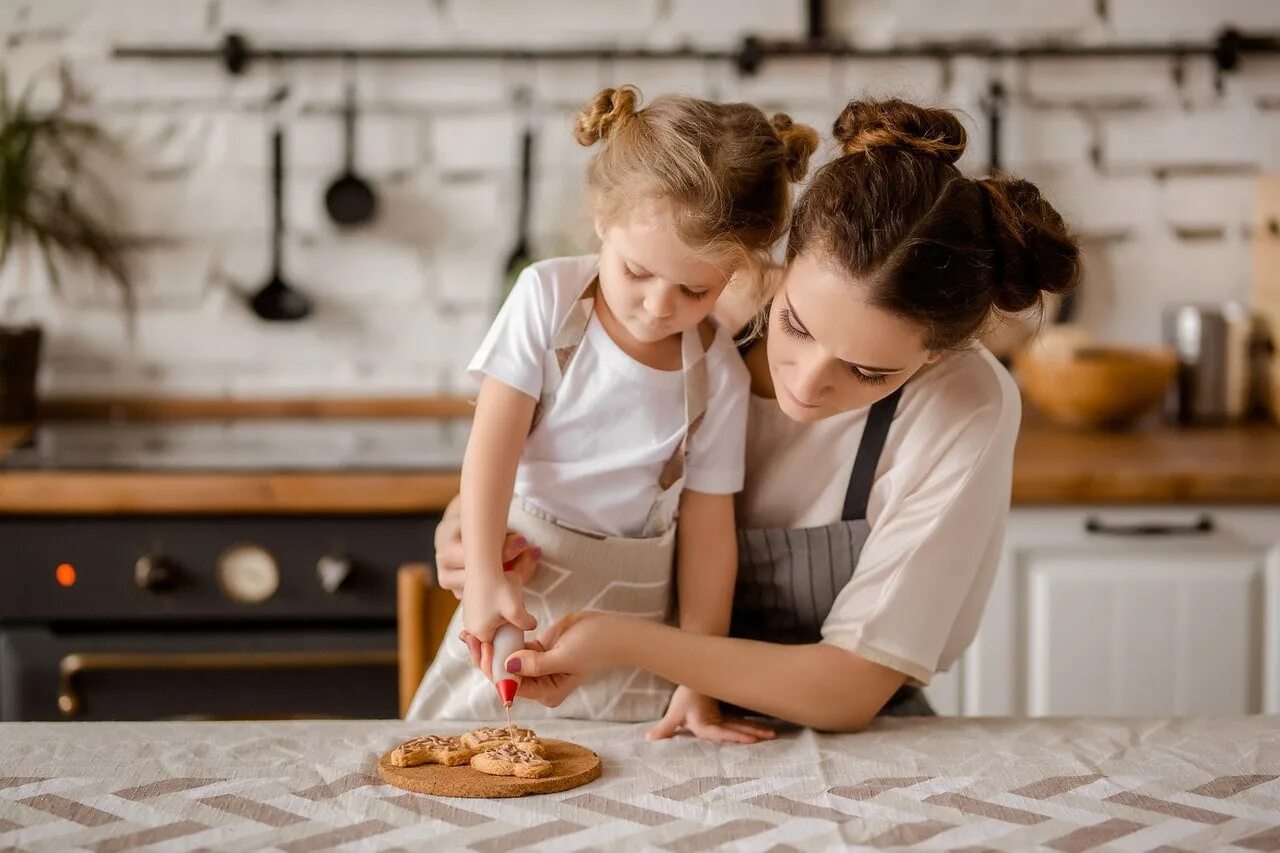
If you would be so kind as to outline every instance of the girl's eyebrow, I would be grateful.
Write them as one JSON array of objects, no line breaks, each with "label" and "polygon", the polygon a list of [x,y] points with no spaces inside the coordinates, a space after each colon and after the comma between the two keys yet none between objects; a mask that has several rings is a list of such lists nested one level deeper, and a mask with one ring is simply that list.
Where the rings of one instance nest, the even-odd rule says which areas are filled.
[{"label": "girl's eyebrow", "polygon": [[[867,372],[872,372],[885,375],[891,375],[905,371],[908,368],[889,368],[875,367],[854,362],[843,362],[849,366]],[[794,308],[788,296],[784,295],[784,299],[791,319],[805,334],[812,338],[812,335],[796,313]]]}]

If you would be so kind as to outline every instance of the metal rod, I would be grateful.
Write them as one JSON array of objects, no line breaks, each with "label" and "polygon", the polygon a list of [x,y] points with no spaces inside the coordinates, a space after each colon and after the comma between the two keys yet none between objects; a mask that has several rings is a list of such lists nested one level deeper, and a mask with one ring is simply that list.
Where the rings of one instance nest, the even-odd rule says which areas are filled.
[{"label": "metal rod", "polygon": [[[539,49],[474,47],[374,47],[353,49],[339,46],[254,47],[241,34],[228,34],[219,46],[172,46],[140,45],[115,47],[113,57],[161,60],[221,60],[232,73],[241,73],[251,60],[291,61],[296,60],[451,61],[625,60],[654,61],[693,59],[735,62],[744,73],[751,73],[766,59],[829,57],[853,59],[946,59],[963,56],[991,59],[1079,59],[1102,58],[1210,57],[1224,71],[1235,70],[1245,55],[1280,54],[1280,34],[1248,34],[1228,27],[1211,41],[1093,45],[1043,43],[1015,46],[976,41],[918,44],[879,48],[833,43],[823,37],[802,41],[776,41],[747,37],[738,49],[680,47],[669,49],[607,46]],[[825,27],[820,5],[814,3],[808,29]]]}]

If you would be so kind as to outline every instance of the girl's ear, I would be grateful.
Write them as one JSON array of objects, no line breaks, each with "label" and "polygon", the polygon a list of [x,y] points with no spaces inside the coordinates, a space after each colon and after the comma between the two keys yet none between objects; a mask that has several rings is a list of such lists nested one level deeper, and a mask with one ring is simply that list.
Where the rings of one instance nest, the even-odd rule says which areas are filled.
[{"label": "girl's ear", "polygon": [[939,361],[945,354],[944,352],[939,352],[931,351],[925,362],[926,365],[932,365]]},{"label": "girl's ear", "polygon": [[599,240],[603,243],[605,238],[605,224],[600,217],[597,216],[592,218],[595,232]]}]

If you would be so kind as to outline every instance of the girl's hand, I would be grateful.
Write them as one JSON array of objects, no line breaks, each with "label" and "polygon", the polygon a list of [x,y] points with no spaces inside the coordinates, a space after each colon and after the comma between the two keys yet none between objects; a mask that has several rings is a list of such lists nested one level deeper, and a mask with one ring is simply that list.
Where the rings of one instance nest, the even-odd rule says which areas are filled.
[{"label": "girl's hand", "polygon": [[[556,707],[584,681],[598,670],[614,663],[611,640],[625,620],[594,612],[579,612],[565,615],[525,650],[514,654],[505,662],[505,670],[522,677],[518,695],[535,700],[548,707]],[[498,667],[503,667],[503,662],[497,662]]]},{"label": "girl's hand", "polygon": [[521,588],[518,584],[512,583],[502,576],[481,574],[468,580],[462,595],[463,620],[464,628],[482,642],[491,643],[496,629],[505,622],[514,625],[522,630],[533,630],[537,625],[536,619],[525,609]]},{"label": "girl's hand", "polygon": [[724,743],[752,744],[762,740],[768,740],[777,736],[770,727],[737,718],[725,717],[717,700],[697,693],[684,686],[678,686],[674,692],[666,714],[646,735],[647,740],[665,739],[671,737],[679,731],[684,730],[698,738]]},{"label": "girl's hand", "polygon": [[[435,535],[437,585],[454,593],[455,597],[462,599],[466,579],[465,566],[465,554],[462,544],[461,515],[445,515],[438,526]],[[532,577],[538,566],[542,550],[532,546],[523,536],[508,532],[503,547],[502,560],[512,564],[512,569],[506,573],[506,577],[522,586]]]}]

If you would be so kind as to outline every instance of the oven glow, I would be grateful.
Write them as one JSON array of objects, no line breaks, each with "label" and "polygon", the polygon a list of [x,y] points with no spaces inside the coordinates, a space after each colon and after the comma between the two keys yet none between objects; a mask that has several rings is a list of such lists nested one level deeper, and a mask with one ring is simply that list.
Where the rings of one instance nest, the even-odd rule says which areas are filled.
[{"label": "oven glow", "polygon": [[72,587],[76,581],[76,571],[73,565],[69,563],[62,563],[57,566],[55,572],[55,578],[58,584],[63,587]]}]

